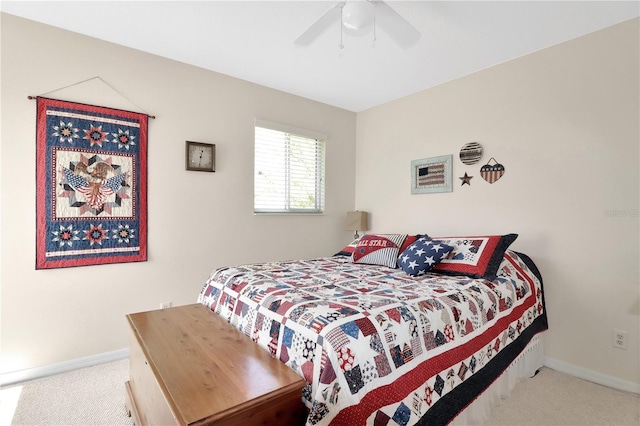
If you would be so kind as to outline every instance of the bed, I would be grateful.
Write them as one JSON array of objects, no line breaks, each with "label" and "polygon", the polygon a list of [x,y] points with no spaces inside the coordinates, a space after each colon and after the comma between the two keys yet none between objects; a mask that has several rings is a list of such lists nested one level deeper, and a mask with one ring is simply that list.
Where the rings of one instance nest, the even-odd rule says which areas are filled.
[{"label": "bed", "polygon": [[520,378],[533,375],[542,365],[542,342],[539,334],[548,328],[541,277],[536,266],[528,256],[509,249],[517,235],[430,238],[426,235],[372,234],[364,236],[332,256],[314,259],[282,261],[220,268],[213,272],[199,294],[198,301],[214,311],[304,378],[308,382],[301,395],[309,411],[306,425],[395,425],[480,424],[486,419],[489,408],[507,395]]}]

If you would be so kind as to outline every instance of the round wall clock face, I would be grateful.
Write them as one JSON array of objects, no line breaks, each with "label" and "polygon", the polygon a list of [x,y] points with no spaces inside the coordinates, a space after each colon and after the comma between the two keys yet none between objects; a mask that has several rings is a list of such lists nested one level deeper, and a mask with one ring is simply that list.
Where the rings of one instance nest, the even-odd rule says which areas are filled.
[{"label": "round wall clock face", "polygon": [[204,171],[214,171],[215,163],[215,145],[196,142],[191,142],[187,141],[186,160],[186,166],[187,170]]},{"label": "round wall clock face", "polygon": [[483,149],[480,143],[476,142],[471,142],[466,144],[461,148],[460,153],[460,159],[463,163],[467,165],[471,165],[477,163],[482,157]]}]

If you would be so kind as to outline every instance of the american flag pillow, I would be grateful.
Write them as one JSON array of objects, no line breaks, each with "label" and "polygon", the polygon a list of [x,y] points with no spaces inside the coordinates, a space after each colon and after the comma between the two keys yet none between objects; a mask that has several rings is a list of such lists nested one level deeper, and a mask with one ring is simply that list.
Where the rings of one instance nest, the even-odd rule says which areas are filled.
[{"label": "american flag pillow", "polygon": [[452,251],[453,247],[439,241],[435,241],[427,237],[421,237],[401,253],[397,261],[398,266],[404,270],[408,274],[412,276],[417,276],[429,271]]},{"label": "american flag pillow", "polygon": [[355,248],[352,255],[352,262],[357,263],[370,264],[386,266],[393,268],[397,267],[397,261],[400,248],[408,234],[370,234],[362,237]]}]

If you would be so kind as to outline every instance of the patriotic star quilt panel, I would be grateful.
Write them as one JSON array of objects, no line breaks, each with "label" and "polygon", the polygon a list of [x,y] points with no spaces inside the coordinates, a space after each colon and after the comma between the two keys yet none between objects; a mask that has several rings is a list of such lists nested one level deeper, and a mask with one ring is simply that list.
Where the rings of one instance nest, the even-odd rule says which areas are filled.
[{"label": "patriotic star quilt panel", "polygon": [[416,277],[408,275],[401,270],[378,265],[354,264],[346,256],[222,268],[212,273],[197,299],[224,318],[307,380],[308,384],[303,391],[303,398],[309,410],[307,425],[385,425],[446,424],[500,375],[523,350],[534,336],[547,328],[541,279],[535,265],[524,255],[508,250],[501,264],[498,276],[494,281],[429,273]]},{"label": "patriotic star quilt panel", "polygon": [[36,218],[36,269],[43,269],[113,263],[145,261],[147,257],[147,202],[146,198],[147,150],[147,115],[138,113],[45,98],[37,98],[36,169]]}]

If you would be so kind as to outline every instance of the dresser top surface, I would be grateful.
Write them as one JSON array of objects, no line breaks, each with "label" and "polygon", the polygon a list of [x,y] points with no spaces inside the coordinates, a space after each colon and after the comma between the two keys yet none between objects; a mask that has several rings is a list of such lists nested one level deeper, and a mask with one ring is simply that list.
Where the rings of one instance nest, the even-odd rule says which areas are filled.
[{"label": "dresser top surface", "polygon": [[277,399],[279,395],[301,390],[305,383],[302,378],[216,314],[200,303],[161,310],[129,314],[127,318],[137,340],[155,376],[166,395],[170,396],[174,410],[187,425],[202,419],[228,415],[230,411],[237,411],[266,399]]}]

